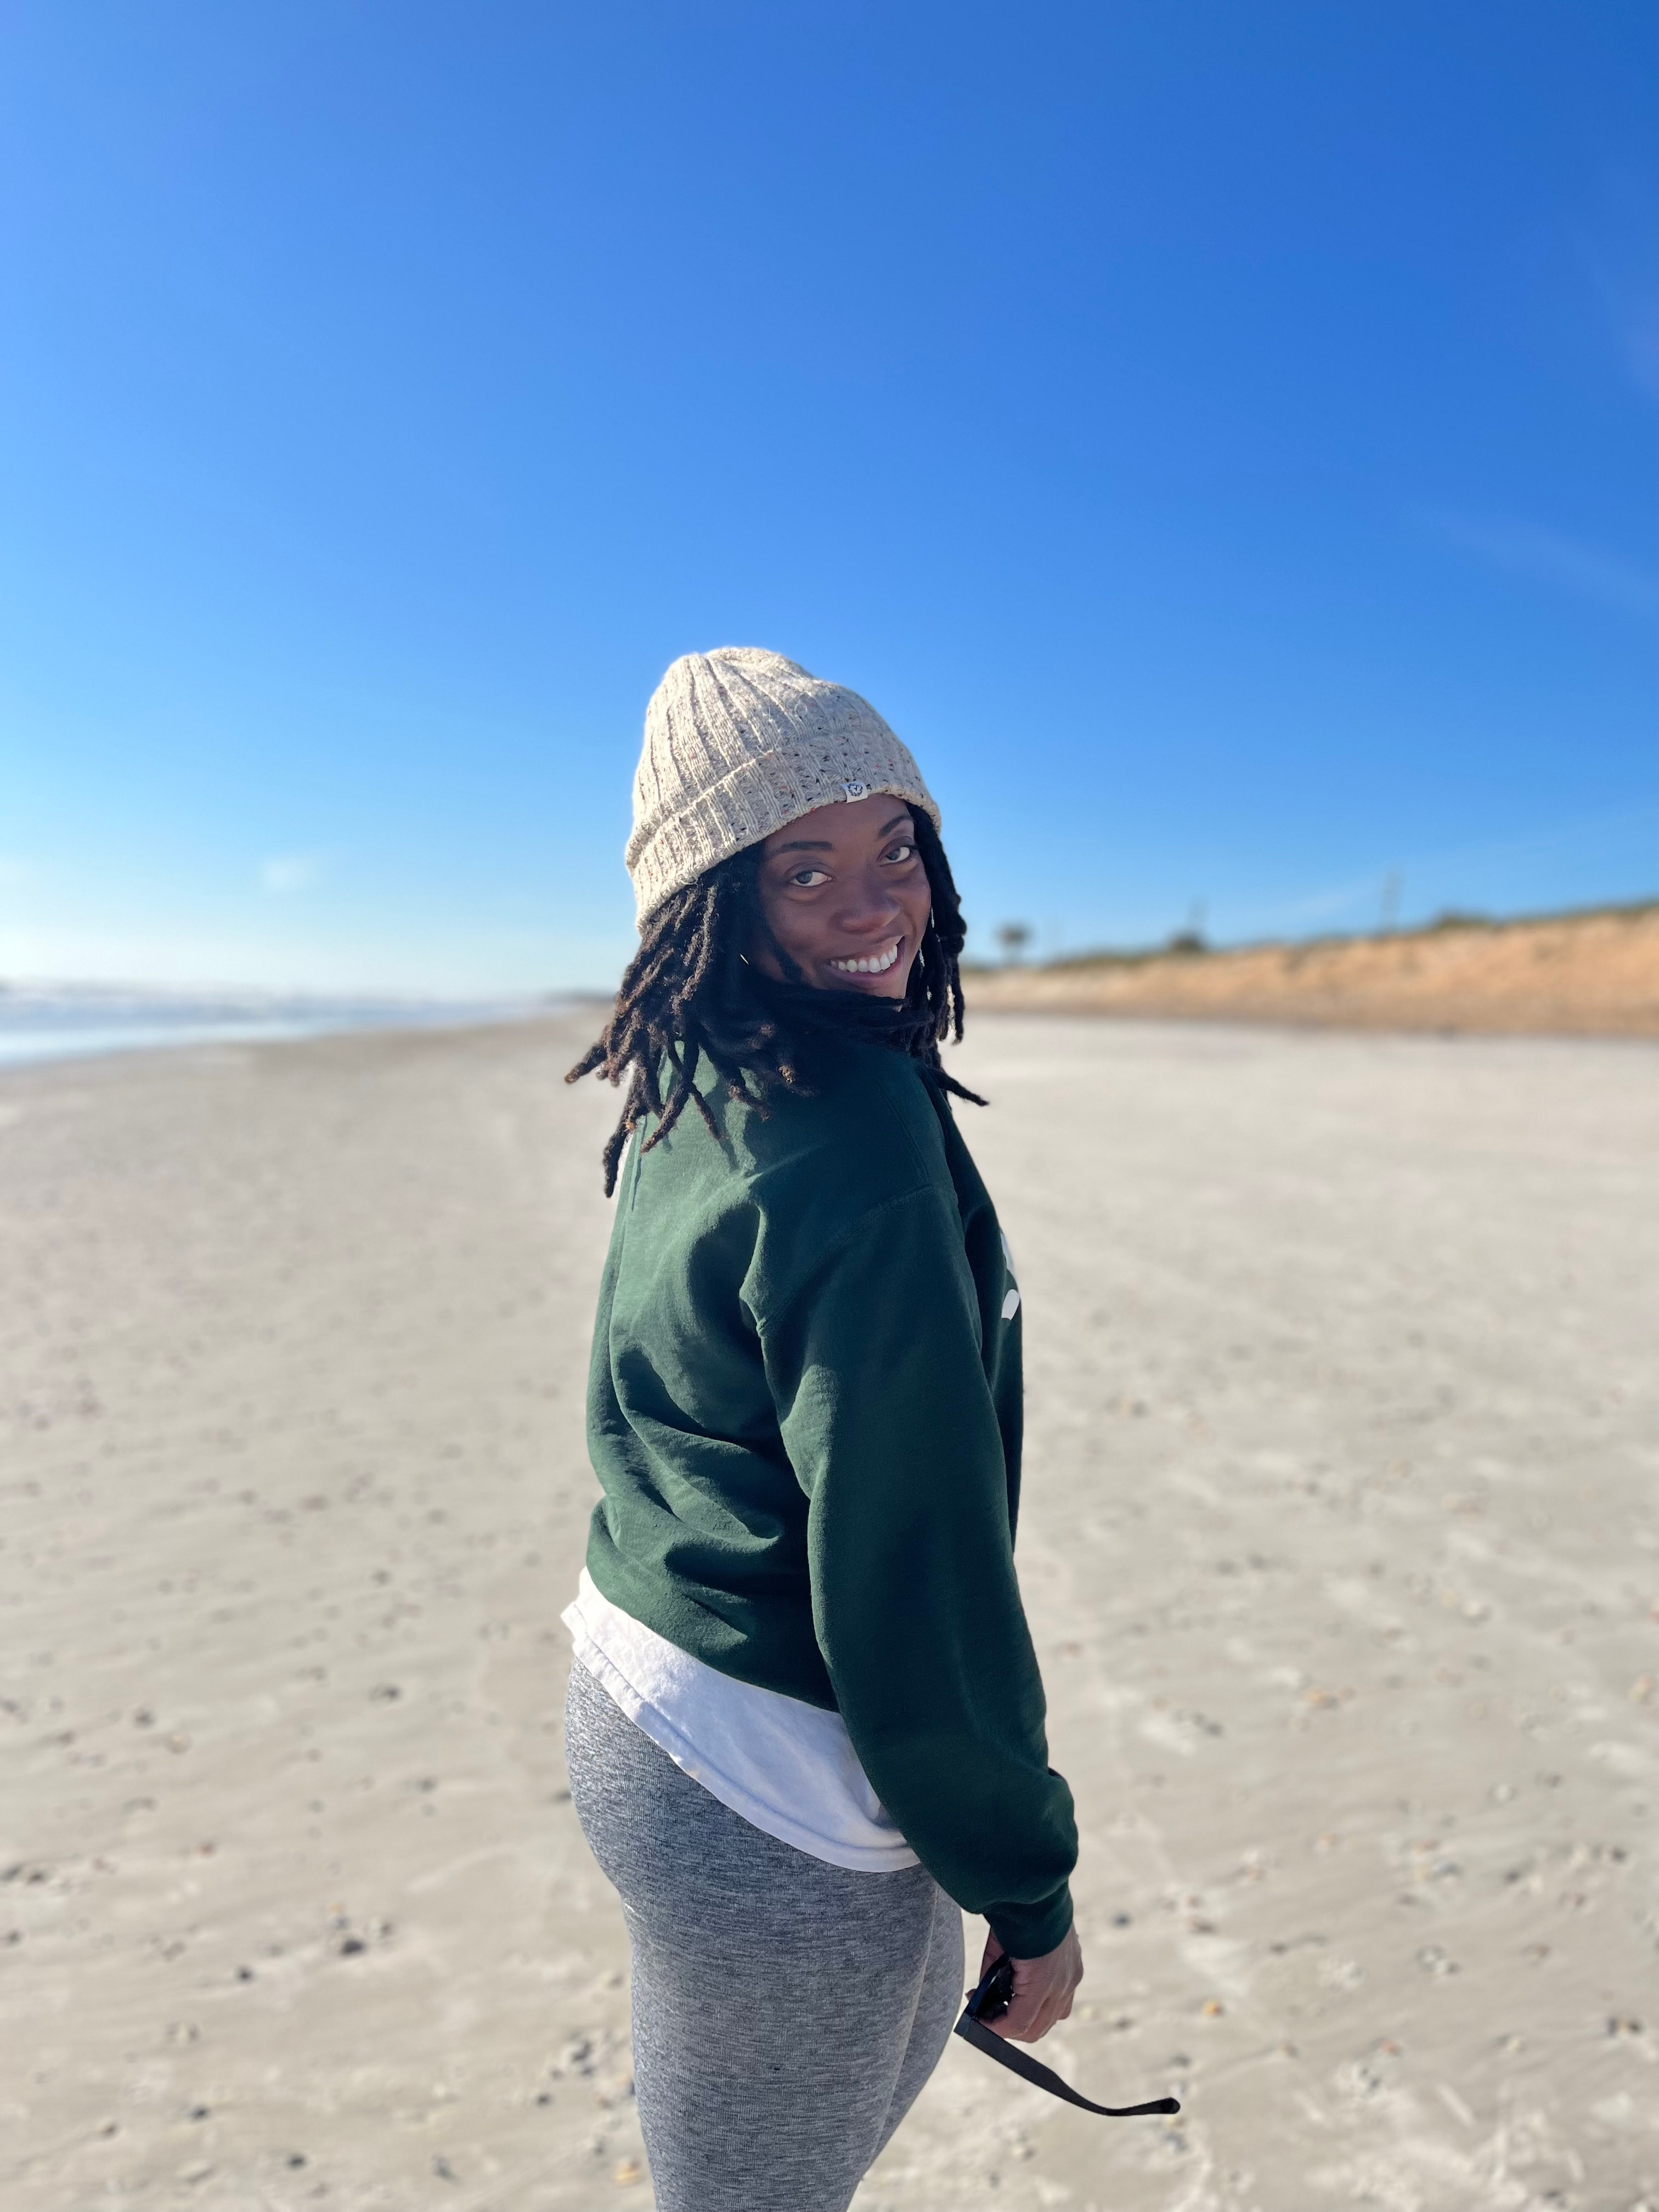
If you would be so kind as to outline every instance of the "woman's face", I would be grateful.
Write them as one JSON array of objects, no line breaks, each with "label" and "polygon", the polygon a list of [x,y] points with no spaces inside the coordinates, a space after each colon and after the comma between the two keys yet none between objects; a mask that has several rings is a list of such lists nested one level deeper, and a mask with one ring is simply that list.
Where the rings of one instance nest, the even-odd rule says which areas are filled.
[{"label": "woman's face", "polygon": [[[823,805],[771,836],[762,847],[759,877],[761,907],[771,933],[812,987],[902,999],[929,920],[933,895],[915,838],[911,811],[902,799],[878,793],[860,800]],[[750,956],[765,973],[780,981],[784,974],[769,945],[751,946]]]}]

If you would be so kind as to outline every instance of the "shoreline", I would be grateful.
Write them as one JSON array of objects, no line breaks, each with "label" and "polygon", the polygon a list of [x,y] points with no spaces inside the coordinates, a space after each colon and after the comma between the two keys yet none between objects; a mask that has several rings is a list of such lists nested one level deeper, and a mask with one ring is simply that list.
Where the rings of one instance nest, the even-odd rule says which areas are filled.
[{"label": "shoreline", "polygon": [[303,1042],[339,1036],[390,1036],[462,1031],[566,1018],[576,1010],[568,1000],[521,1005],[489,1005],[430,1010],[393,1008],[270,1018],[179,1018],[119,1023],[7,1027],[5,1001],[0,999],[0,1078],[11,1069],[196,1048]]}]

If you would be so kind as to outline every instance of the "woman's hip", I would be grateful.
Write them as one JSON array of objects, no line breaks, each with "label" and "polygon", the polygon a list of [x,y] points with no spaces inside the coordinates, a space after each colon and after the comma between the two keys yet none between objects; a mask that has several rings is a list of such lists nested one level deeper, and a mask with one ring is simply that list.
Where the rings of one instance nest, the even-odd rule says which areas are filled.
[{"label": "woman's hip", "polygon": [[846,1956],[861,1955],[872,1941],[898,1948],[918,1969],[931,1942],[941,1893],[919,1865],[880,1874],[849,1869],[817,1858],[753,1826],[690,1777],[618,1707],[601,1684],[580,1664],[573,1668],[566,1717],[566,1748],[573,1802],[591,1850],[629,1911],[630,1922],[649,1929],[662,1916],[700,1947],[721,1951],[737,1932],[745,1953],[763,1938],[780,1956],[823,1946]]},{"label": "woman's hip", "polygon": [[963,1968],[961,1913],[921,1866],[878,1874],[846,1869],[814,1858],[748,1823],[679,1770],[580,1665],[574,1670],[566,1723],[572,1798],[595,1857],[622,1897],[631,1948],[635,2075],[659,2212],[843,2212],[862,2176],[938,2062],[960,1999]]}]

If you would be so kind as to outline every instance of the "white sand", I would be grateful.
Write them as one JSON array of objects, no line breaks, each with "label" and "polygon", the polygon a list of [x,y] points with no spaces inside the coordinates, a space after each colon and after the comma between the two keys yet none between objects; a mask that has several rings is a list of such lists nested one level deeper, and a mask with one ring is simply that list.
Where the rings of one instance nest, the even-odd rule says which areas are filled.
[{"label": "white sand", "polygon": [[[1659,2205],[1652,1860],[1652,1285],[1659,1057],[1650,1046],[1371,1038],[1002,1018],[952,1063],[997,1100],[965,1121],[1012,1238],[1026,1300],[1031,1437],[1021,1569],[1051,1691],[1054,1756],[1079,1798],[1087,2000],[1044,2053],[1097,2095],[1182,2094],[1180,2122],[1097,2122],[1041,2099],[957,2045],[858,2201],[861,2212],[1093,2205],[1103,2212],[1425,2212]],[[172,2207],[532,2212],[648,2203],[628,2081],[622,1928],[563,1797],[557,1726],[568,1650],[556,1618],[574,1582],[592,1490],[580,1426],[588,1322],[608,1217],[593,1163],[611,1101],[558,1085],[580,1031],[547,1027],[205,1051],[20,1072],[0,1079],[0,1588],[6,1681],[0,1794],[0,2202],[11,2212]]]}]

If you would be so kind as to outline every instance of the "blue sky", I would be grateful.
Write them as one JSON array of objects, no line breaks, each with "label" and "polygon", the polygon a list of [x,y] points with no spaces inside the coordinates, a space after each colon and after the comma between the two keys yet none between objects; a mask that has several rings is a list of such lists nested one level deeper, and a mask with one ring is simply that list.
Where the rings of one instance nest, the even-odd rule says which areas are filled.
[{"label": "blue sky", "polygon": [[560,4],[38,0],[6,8],[0,164],[0,974],[485,993],[611,981],[633,942],[621,849],[644,701],[672,656],[721,643],[763,643],[866,692],[913,745],[934,787],[977,938],[1021,917],[1049,950],[1159,939],[1199,902],[1217,939],[1371,926],[1391,868],[1409,920],[1451,903],[1510,912],[1659,890],[1654,727],[1659,515],[1651,495],[1659,362],[1653,114],[1659,39],[1647,0],[1085,4]]}]

